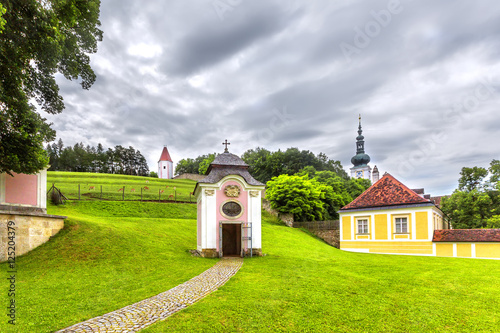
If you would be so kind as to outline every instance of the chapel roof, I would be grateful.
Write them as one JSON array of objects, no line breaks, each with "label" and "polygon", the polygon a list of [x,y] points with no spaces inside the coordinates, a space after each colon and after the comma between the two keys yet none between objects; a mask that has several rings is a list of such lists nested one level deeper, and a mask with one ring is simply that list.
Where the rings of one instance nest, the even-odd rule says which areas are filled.
[{"label": "chapel roof", "polygon": [[388,173],[385,173],[383,177],[350,203],[340,209],[341,211],[390,206],[407,205],[434,205],[431,201],[422,197],[407,187]]},{"label": "chapel roof", "polygon": [[217,155],[213,162],[210,165],[209,169],[207,171],[207,175],[210,171],[211,167],[216,166],[236,166],[247,167],[248,169],[248,164],[245,163],[241,158],[234,154],[232,154],[228,152],[224,152],[224,153]]},{"label": "chapel roof", "polygon": [[168,151],[167,147],[165,146],[163,149],[161,156],[159,160],[160,161],[168,161],[172,162],[172,160]]},{"label": "chapel roof", "polygon": [[216,183],[225,177],[229,175],[238,175],[242,177],[250,185],[255,185],[259,186],[264,184],[258,181],[251,176],[247,169],[239,167],[229,166],[228,167],[218,168],[213,168],[207,176],[199,181],[197,183]]},{"label": "chapel roof", "polygon": [[[248,170],[249,165],[244,162],[241,158],[236,155],[232,154],[226,151],[224,153],[217,155],[213,162],[210,165],[206,173],[206,177],[198,181],[198,183],[207,183],[212,184],[216,183],[225,177],[229,175],[239,175],[250,185],[263,186],[264,184],[258,181],[252,177]],[[197,186],[199,184],[196,184],[195,191]]]},{"label": "chapel roof", "polygon": [[433,242],[500,242],[500,229],[446,229],[442,230],[435,230],[433,237]]}]

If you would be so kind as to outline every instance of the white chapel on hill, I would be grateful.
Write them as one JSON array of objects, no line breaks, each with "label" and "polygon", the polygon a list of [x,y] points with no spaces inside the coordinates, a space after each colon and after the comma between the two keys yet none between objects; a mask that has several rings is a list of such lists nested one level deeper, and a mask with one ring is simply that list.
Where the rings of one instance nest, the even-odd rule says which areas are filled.
[{"label": "white chapel on hill", "polygon": [[166,146],[164,146],[161,156],[158,162],[158,178],[163,179],[173,179],[173,162]]}]

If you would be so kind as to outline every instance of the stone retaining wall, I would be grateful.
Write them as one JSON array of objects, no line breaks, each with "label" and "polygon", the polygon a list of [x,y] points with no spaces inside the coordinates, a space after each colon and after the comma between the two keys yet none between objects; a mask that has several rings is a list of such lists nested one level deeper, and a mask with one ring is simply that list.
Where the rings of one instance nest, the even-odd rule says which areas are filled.
[{"label": "stone retaining wall", "polygon": [[8,237],[8,221],[14,222],[15,241],[15,255],[19,256],[28,252],[49,240],[53,236],[59,232],[64,226],[64,216],[49,215],[38,212],[21,212],[0,210],[0,262],[8,260],[9,241],[12,241]]},{"label": "stone retaining wall", "polygon": [[293,227],[294,221],[294,215],[290,213],[281,213],[276,210],[272,208],[269,201],[263,198],[262,203],[262,207],[273,216],[276,216],[282,220],[287,226],[292,227]]},{"label": "stone retaining wall", "polygon": [[327,243],[337,248],[340,248],[340,231],[338,230],[310,230],[311,232],[317,236],[322,239]]}]

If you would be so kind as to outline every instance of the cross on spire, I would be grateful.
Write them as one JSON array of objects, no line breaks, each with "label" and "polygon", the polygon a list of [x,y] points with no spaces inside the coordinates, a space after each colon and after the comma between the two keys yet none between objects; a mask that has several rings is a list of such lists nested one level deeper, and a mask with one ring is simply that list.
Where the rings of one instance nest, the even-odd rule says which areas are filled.
[{"label": "cross on spire", "polygon": [[229,152],[227,146],[231,144],[227,141],[227,140],[226,138],[225,142],[224,142],[221,144],[226,146],[225,147],[224,153],[228,153]]}]

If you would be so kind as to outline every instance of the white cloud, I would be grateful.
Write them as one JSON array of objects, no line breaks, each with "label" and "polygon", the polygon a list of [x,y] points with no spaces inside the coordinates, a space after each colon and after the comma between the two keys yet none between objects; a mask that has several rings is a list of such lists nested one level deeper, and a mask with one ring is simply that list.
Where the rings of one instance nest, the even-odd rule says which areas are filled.
[{"label": "white cloud", "polygon": [[[426,1],[402,1],[404,10],[348,64],[339,47],[340,42],[352,42],[355,26],[363,26],[372,18],[369,11],[387,8],[387,1],[324,2],[288,1],[243,1],[221,21],[209,0],[188,2],[182,0],[137,2],[131,0],[101,1],[101,17],[104,40],[91,61],[98,78],[90,91],[81,90],[76,83],[58,79],[67,108],[61,115],[47,116],[67,145],[76,143],[133,146],[145,155],[153,171],[164,144],[176,160],[222,150],[221,142],[226,138],[232,141],[231,152],[240,153],[260,145],[272,150],[292,147],[326,153],[331,158],[341,160],[346,170],[354,153],[358,114],[362,113],[367,152],[382,173],[386,171],[396,175],[402,159],[414,157],[432,134],[444,131],[448,138],[436,144],[430,143],[423,160],[413,163],[413,171],[403,177],[414,187],[425,187],[430,193],[447,194],[455,188],[461,166],[486,165],[494,158],[500,158],[500,145],[486,146],[483,142],[496,139],[500,122],[497,107],[500,101],[500,83],[491,83],[492,94],[474,107],[458,114],[451,112],[455,103],[463,103],[485,79],[500,80],[500,3],[492,0],[479,3],[458,0],[451,8],[446,2]],[[265,138],[262,133],[270,128],[274,109],[287,108],[294,120]]]}]

